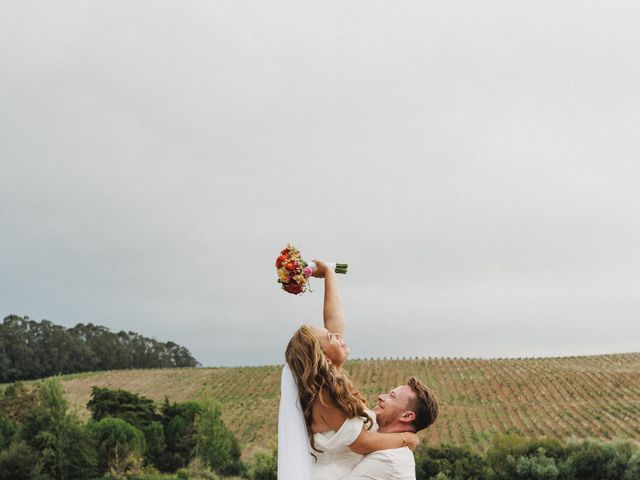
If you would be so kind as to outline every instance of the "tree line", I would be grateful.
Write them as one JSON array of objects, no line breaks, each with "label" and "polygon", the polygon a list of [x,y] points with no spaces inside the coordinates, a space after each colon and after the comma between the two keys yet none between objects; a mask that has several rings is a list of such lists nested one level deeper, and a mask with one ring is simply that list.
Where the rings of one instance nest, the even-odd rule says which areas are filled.
[{"label": "tree line", "polygon": [[0,384],[21,380],[41,378],[57,375],[81,372],[120,369],[195,367],[200,365],[193,357],[188,349],[170,341],[165,343],[129,331],[111,332],[108,328],[90,323],[86,324],[80,323],[69,329],[46,320],[38,322],[25,317],[8,315],[0,326]]},{"label": "tree line", "polygon": [[445,445],[437,447],[423,445],[415,452],[417,480],[640,480],[640,449],[637,443],[632,441],[620,441],[604,442],[597,440],[572,441],[565,443],[550,438],[530,438],[514,435],[497,435],[493,437],[489,447],[482,453],[465,447]]}]

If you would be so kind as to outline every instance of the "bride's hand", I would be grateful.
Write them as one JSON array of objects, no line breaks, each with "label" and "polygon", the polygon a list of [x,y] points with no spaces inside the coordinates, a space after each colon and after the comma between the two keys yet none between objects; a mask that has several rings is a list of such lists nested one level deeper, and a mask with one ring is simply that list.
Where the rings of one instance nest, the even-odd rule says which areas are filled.
[{"label": "bride's hand", "polygon": [[406,446],[412,450],[413,451],[415,451],[419,445],[419,439],[417,434],[413,432],[403,432],[402,434],[405,440],[406,444]]},{"label": "bride's hand", "polygon": [[316,266],[316,269],[312,272],[312,276],[318,278],[323,278],[326,276],[327,272],[331,272],[331,268],[324,262],[320,260],[316,259],[312,259]]}]

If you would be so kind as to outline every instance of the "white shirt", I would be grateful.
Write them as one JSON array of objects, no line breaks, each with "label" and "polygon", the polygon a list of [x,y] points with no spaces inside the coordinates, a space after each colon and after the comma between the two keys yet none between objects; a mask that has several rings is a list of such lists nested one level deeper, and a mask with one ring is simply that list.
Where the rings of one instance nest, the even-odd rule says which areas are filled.
[{"label": "white shirt", "polygon": [[412,451],[407,447],[376,451],[369,454],[364,457],[343,480],[415,480],[415,461]]}]

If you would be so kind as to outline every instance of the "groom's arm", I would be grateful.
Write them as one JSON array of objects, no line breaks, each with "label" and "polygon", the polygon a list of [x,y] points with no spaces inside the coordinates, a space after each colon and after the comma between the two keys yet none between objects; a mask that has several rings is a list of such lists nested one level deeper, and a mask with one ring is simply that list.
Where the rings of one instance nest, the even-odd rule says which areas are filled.
[{"label": "groom's arm", "polygon": [[345,319],[341,297],[335,272],[324,262],[313,259],[318,267],[314,275],[325,279],[324,292],[323,319],[325,328],[330,332],[344,335],[345,325]]}]

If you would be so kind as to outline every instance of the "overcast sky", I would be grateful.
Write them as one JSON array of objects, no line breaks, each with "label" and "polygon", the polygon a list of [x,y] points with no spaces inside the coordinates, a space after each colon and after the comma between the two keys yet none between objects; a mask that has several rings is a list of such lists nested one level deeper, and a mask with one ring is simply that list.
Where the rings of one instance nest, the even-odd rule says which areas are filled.
[{"label": "overcast sky", "polygon": [[285,344],[301,322],[321,323],[322,283],[314,282],[315,292],[297,297],[280,291],[276,282],[274,259],[288,241],[298,246],[305,256],[350,263],[349,275],[340,278],[353,358],[419,356],[508,357],[588,354],[640,351],[640,8],[637,2],[539,1],[386,1],[85,1],[3,1],[0,12],[0,315],[26,315],[68,326],[91,322],[183,344],[206,366],[282,364]]}]

